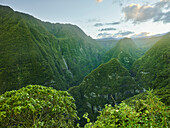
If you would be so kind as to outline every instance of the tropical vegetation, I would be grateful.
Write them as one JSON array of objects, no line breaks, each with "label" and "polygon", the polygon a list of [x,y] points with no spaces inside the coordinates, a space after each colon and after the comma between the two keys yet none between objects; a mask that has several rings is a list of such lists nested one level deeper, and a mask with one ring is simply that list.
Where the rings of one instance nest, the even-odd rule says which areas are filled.
[{"label": "tropical vegetation", "polygon": [[[0,5],[0,96],[0,127],[4,128],[9,127],[31,127],[38,128],[42,127],[46,128],[51,127],[67,128],[78,127],[94,128],[101,127],[112,128],[116,127],[147,128],[168,128],[170,116],[169,112],[170,100],[170,33],[165,34],[164,36],[138,39],[125,38],[120,40],[111,39],[95,40],[85,34],[80,28],[75,25],[44,22],[30,15],[15,11],[8,7]],[[150,89],[154,91],[145,91]]]},{"label": "tropical vegetation", "polygon": [[58,91],[50,87],[50,88],[42,86],[36,85],[29,85],[25,87],[24,87],[19,90],[15,90],[9,91],[0,96],[0,126],[1,128],[8,127],[26,128],[31,127],[38,128],[42,127],[46,128],[51,127],[58,127],[67,128],[74,127],[75,123],[75,121],[79,119],[78,118],[76,109],[76,105],[74,103],[74,99],[65,91]]}]

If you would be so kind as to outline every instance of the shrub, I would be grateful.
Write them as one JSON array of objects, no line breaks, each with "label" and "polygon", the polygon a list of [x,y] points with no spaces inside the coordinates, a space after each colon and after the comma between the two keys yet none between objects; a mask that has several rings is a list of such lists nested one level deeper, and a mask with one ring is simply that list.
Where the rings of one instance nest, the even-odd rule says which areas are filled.
[{"label": "shrub", "polygon": [[95,123],[90,122],[88,116],[88,114],[85,114],[84,116],[87,120],[89,123],[85,125],[85,128],[112,128],[119,127],[128,128],[126,127],[135,128],[139,128],[144,127],[149,128],[153,127],[154,128],[167,128],[169,127],[169,123],[168,121],[170,114],[168,108],[166,108],[164,104],[154,95],[150,91],[147,92],[146,100],[142,100],[134,101],[133,102],[132,106],[130,106],[124,103],[124,102],[120,104],[117,106],[113,107],[110,105],[105,105],[105,109],[102,110],[100,115]]},{"label": "shrub", "polygon": [[37,85],[29,85],[26,87],[21,88],[23,89],[17,90],[9,91],[0,96],[0,127],[70,127],[74,127],[74,123],[76,119],[78,119],[75,103],[74,105],[74,99],[67,93],[69,92],[61,91],[56,91],[55,89]]}]

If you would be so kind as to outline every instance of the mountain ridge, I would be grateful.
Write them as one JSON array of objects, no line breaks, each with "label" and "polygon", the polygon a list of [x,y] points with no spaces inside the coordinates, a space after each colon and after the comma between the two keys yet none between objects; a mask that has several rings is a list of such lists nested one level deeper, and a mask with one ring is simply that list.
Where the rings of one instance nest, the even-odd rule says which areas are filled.
[{"label": "mountain ridge", "polygon": [[[74,98],[75,99],[79,117],[82,117],[85,112],[88,112],[89,114],[90,119],[94,121],[97,118],[95,117],[99,114],[97,112],[101,110],[104,106],[106,104],[110,104],[115,105],[123,100],[136,94],[137,94],[142,91],[142,89],[136,85],[136,83],[132,77],[130,75],[129,71],[125,68],[122,65],[117,59],[113,58],[108,62],[104,64],[102,64],[97,68],[87,75],[79,86],[75,86],[69,89],[68,91]],[[81,123],[82,124],[84,123],[83,119]]]},{"label": "mountain ridge", "polygon": [[116,58],[128,69],[130,69],[131,66],[135,60],[141,56],[142,56],[142,52],[141,51],[133,41],[133,40],[129,38],[126,38],[119,40],[115,46],[107,52],[104,54],[103,58],[103,62],[107,62],[108,61],[112,58]]},{"label": "mountain ridge", "polygon": [[161,88],[165,86],[170,86],[169,80],[170,76],[169,78],[170,65],[169,67],[170,59],[170,41],[169,43],[170,37],[170,33],[169,33],[165,35],[158,41],[158,42],[154,44],[152,48],[145,53],[145,55],[140,58],[133,64],[132,68],[132,72],[133,72],[135,76],[137,81],[139,81],[139,83],[142,87],[143,86],[148,89],[149,88],[154,88],[152,89]]},{"label": "mountain ridge", "polygon": [[[94,40],[86,35],[81,29],[74,25],[52,24],[44,22],[31,16],[27,14],[22,13],[13,11],[10,7],[0,6],[0,13],[1,11],[0,20],[0,50],[0,66],[1,64],[0,73],[0,83],[2,88],[1,93],[5,92],[5,91],[14,89],[18,89],[29,84],[38,84],[48,86],[52,86],[56,89],[67,90],[69,87],[77,85],[80,83],[84,76],[88,74],[91,70],[95,68],[99,65],[101,60],[101,56],[103,51],[99,44]],[[53,31],[49,28],[53,28]],[[55,34],[58,33],[58,35]]]}]

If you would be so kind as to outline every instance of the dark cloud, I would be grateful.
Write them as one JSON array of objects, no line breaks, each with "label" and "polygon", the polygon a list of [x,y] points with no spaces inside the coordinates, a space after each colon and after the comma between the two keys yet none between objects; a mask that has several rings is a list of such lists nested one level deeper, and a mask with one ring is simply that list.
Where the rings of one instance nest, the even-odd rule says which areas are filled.
[{"label": "dark cloud", "polygon": [[169,16],[169,12],[164,12],[164,10],[166,10],[170,8],[170,0],[163,0],[159,2],[158,2],[152,6],[146,5],[142,5],[142,6],[139,4],[132,4],[123,8],[123,11],[125,15],[126,21],[131,20],[135,23],[144,22],[149,20],[153,20],[153,22],[163,21],[165,23],[169,23],[170,21],[169,22],[169,17],[166,16]]},{"label": "dark cloud", "polygon": [[155,7],[169,9],[170,7],[170,0],[161,0],[161,1],[156,3],[155,6]]},{"label": "dark cloud", "polygon": [[115,22],[111,23],[106,23],[106,25],[117,25],[121,23],[119,22]]},{"label": "dark cloud", "polygon": [[112,31],[117,29],[115,28],[103,28],[98,31]]},{"label": "dark cloud", "polygon": [[104,25],[103,23],[97,23],[93,26],[98,27],[100,27]]},{"label": "dark cloud", "polygon": [[130,31],[126,31],[124,32],[120,31],[117,33],[113,35],[116,36],[121,36],[124,37],[122,36],[127,36],[134,33],[135,32]]},{"label": "dark cloud", "polygon": [[150,6],[144,5],[142,6],[138,4],[132,4],[128,6],[123,9],[123,11],[125,14],[126,21],[127,20],[133,20],[135,22],[142,22],[146,21],[150,19],[154,19],[156,21],[160,20],[160,17],[161,19],[163,13],[162,13],[161,9],[156,7],[157,8]]},{"label": "dark cloud", "polygon": [[170,11],[166,13],[165,13],[163,18],[162,19],[163,23],[170,23]]},{"label": "dark cloud", "polygon": [[120,24],[122,22],[112,22],[108,23],[97,23],[93,25],[96,27],[108,26],[109,24],[109,26],[116,25]]}]

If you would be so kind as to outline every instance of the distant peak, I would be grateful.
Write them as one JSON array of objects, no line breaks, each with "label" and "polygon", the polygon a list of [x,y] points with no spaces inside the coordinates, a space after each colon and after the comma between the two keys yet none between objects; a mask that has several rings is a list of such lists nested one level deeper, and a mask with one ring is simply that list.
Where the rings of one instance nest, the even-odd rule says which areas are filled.
[{"label": "distant peak", "polygon": [[133,40],[130,38],[126,37],[122,39],[120,40]]},{"label": "distant peak", "polygon": [[119,44],[124,44],[135,45],[134,41],[130,38],[125,38],[121,39],[118,43]]}]

